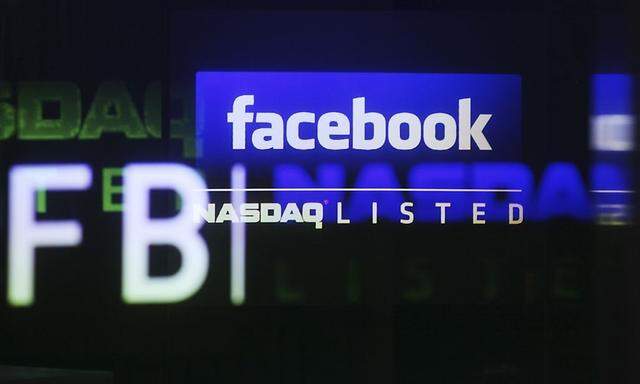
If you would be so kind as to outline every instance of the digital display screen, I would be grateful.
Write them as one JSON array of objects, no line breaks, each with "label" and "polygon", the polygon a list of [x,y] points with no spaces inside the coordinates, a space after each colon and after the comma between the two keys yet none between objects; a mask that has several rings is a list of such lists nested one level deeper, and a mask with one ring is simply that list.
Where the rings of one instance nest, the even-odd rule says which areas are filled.
[{"label": "digital display screen", "polygon": [[328,382],[407,383],[618,383],[635,382],[640,318],[635,292],[637,220],[637,78],[630,11],[618,4],[540,4],[412,2],[261,4],[216,4],[206,1],[71,4],[24,2],[0,6],[0,381],[74,383]]}]

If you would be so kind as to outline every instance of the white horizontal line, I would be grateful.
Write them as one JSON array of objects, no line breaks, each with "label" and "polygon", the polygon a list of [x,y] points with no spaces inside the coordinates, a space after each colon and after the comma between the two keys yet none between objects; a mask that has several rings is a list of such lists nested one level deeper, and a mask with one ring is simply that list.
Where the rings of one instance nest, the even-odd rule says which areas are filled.
[{"label": "white horizontal line", "polygon": [[252,192],[468,192],[472,193],[483,192],[509,192],[514,193],[523,191],[520,189],[477,189],[455,188],[209,188],[205,189],[196,189],[196,191],[221,192],[231,192],[235,191]]},{"label": "white horizontal line", "polygon": [[636,192],[633,190],[591,190],[592,193],[600,193],[607,194],[605,193],[616,194],[631,194]]}]

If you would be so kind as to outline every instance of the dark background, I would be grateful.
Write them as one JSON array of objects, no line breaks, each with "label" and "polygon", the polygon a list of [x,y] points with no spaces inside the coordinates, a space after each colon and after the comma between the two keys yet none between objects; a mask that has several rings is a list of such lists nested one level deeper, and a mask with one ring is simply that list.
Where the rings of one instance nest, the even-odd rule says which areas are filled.
[{"label": "dark background", "polygon": [[[523,160],[538,175],[549,162],[570,161],[585,174],[592,159],[588,146],[589,78],[593,73],[636,72],[634,30],[638,10],[616,1],[484,1],[272,2],[137,2],[5,1],[0,9],[0,79],[13,84],[22,81],[71,81],[80,85],[84,115],[100,82],[123,80],[139,108],[147,83],[162,80],[163,139],[130,141],[114,134],[94,143],[74,140],[53,142],[7,140],[0,142],[0,244],[6,244],[6,174],[12,163],[89,162],[96,173],[91,193],[51,194],[46,219],[76,217],[85,225],[82,247],[38,250],[36,304],[26,309],[10,308],[6,302],[6,245],[0,248],[0,364],[114,371],[114,382],[321,382],[552,383],[638,383],[638,302],[636,226],[606,227],[563,219],[519,226],[419,225],[402,228],[394,225],[330,227],[320,235],[301,228],[251,227],[247,254],[256,256],[248,267],[248,303],[241,308],[228,305],[228,231],[204,229],[215,251],[210,275],[201,291],[188,302],[170,306],[125,306],[120,299],[120,215],[102,212],[98,169],[138,161],[181,161],[181,141],[169,138],[173,84],[190,79],[195,68],[270,70],[309,70],[519,73],[523,76]],[[175,267],[175,254],[158,252],[160,273]],[[427,282],[434,288],[428,297],[417,299],[405,294]],[[345,282],[355,266],[360,283],[355,294]],[[438,14],[438,23],[426,24],[424,14]],[[188,11],[200,22],[184,22]],[[262,176],[256,176],[255,185],[264,185]],[[496,291],[486,292],[491,279]],[[565,287],[576,294],[563,295]]]}]

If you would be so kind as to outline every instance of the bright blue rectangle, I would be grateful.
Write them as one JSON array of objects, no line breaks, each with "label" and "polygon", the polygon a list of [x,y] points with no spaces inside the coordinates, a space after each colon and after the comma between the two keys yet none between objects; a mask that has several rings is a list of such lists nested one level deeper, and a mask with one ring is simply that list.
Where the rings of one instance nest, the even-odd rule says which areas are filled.
[{"label": "bright blue rectangle", "polygon": [[[198,72],[196,76],[196,104],[197,134],[202,146],[200,165],[207,167],[224,167],[237,162],[258,167],[290,162],[301,164],[316,164],[322,162],[335,162],[350,165],[359,165],[376,161],[385,161],[400,165],[409,165],[424,161],[519,160],[521,152],[521,79],[519,75],[497,74],[448,74],[313,72]],[[254,105],[248,107],[247,112],[275,112],[281,115],[285,122],[290,115],[297,112],[314,112],[317,120],[325,112],[340,112],[348,116],[352,124],[352,99],[366,97],[366,112],[378,112],[385,116],[387,123],[392,115],[401,112],[414,113],[423,122],[427,115],[434,113],[448,113],[458,121],[458,100],[471,97],[471,123],[481,114],[492,114],[483,132],[492,147],[491,151],[480,151],[472,141],[472,150],[459,151],[457,142],[450,150],[438,151],[429,148],[423,143],[413,150],[397,150],[387,142],[381,149],[368,151],[352,149],[335,151],[326,149],[317,144],[315,149],[304,151],[294,149],[286,144],[283,150],[257,150],[251,146],[251,132],[261,125],[254,122],[247,125],[247,145],[245,150],[234,150],[232,146],[232,125],[227,120],[227,113],[231,112],[236,97],[249,94],[254,95]],[[314,131],[316,125],[301,125],[301,137],[317,137]]]},{"label": "bright blue rectangle", "polygon": [[625,74],[597,74],[592,76],[592,114],[597,115],[626,114],[633,114],[632,101],[632,91],[633,79],[631,75]]}]

